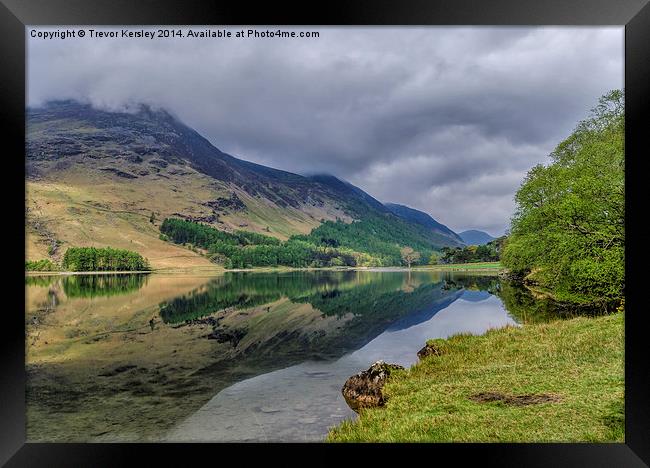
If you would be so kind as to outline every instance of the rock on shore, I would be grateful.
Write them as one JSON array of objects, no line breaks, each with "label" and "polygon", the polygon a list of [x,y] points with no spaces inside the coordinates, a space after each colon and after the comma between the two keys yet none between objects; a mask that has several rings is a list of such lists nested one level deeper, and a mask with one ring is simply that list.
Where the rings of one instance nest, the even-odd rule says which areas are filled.
[{"label": "rock on shore", "polygon": [[382,389],[392,371],[404,369],[402,366],[395,364],[389,364],[380,360],[371,365],[370,368],[351,377],[346,381],[342,389],[342,393],[346,401],[350,408],[357,412],[362,408],[383,406],[387,400],[382,393]]},{"label": "rock on shore", "polygon": [[422,359],[428,356],[439,356],[443,353],[440,347],[433,343],[427,343],[424,347],[417,352],[418,359]]}]

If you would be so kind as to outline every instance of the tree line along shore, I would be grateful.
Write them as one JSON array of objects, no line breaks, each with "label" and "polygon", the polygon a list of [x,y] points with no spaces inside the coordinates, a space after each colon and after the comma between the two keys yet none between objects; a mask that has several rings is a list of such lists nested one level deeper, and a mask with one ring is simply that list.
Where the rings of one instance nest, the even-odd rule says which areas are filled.
[{"label": "tree line along shore", "polygon": [[[498,264],[505,236],[480,246],[444,247],[434,250],[429,246],[419,246],[420,250],[404,244],[409,239],[397,239],[388,234],[376,236],[376,219],[364,219],[348,224],[341,221],[324,223],[308,235],[293,236],[286,241],[262,234],[241,230],[226,232],[198,222],[177,218],[165,218],[160,227],[160,239],[185,247],[200,255],[207,257],[216,266],[231,270],[283,267],[297,269],[350,267],[369,268],[396,267],[440,267],[447,268],[467,264],[469,268],[486,267],[493,268]],[[151,269],[148,260],[137,253],[123,249],[87,247],[71,247],[66,252],[60,265],[49,259],[26,262],[26,271],[146,271]],[[358,243],[358,235],[362,232],[369,237],[375,236],[372,242]]]}]

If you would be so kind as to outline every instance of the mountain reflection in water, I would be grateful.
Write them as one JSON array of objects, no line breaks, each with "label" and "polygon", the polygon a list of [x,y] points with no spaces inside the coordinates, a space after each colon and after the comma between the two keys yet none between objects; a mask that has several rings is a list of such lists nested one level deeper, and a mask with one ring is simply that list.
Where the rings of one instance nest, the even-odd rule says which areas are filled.
[{"label": "mountain reflection in water", "polygon": [[[84,275],[27,279],[27,432],[29,441],[145,441],[176,440],[216,441],[273,440],[323,440],[329,427],[353,416],[339,392],[346,379],[379,359],[409,365],[416,361],[416,353],[426,340],[461,332],[481,333],[490,328],[516,323],[498,296],[504,290],[496,276],[432,272],[376,271],[316,271],[266,273],[234,272],[216,276],[178,275]],[[519,297],[509,289],[509,302]]]}]

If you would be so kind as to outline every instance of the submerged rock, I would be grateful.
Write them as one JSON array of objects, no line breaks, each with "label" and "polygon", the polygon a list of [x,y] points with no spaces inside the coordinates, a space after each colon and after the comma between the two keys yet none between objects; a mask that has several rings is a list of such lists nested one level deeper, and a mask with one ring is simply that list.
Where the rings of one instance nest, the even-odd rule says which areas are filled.
[{"label": "submerged rock", "polygon": [[387,400],[382,393],[382,389],[392,371],[404,369],[402,366],[395,364],[389,364],[380,360],[371,365],[370,368],[351,377],[346,381],[342,389],[342,393],[347,404],[357,413],[362,408],[383,406]]},{"label": "submerged rock", "polygon": [[441,356],[442,352],[441,348],[436,345],[431,343],[427,343],[424,347],[417,352],[418,359],[422,359],[429,356]]}]

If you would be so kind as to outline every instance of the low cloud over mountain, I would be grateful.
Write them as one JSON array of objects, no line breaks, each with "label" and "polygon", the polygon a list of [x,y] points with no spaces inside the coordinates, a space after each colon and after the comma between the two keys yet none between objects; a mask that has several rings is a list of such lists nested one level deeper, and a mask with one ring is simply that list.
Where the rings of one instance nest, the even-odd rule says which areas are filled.
[{"label": "low cloud over mountain", "polygon": [[435,28],[317,28],[321,37],[296,39],[178,39],[70,38],[63,40],[28,39],[28,103],[35,106],[52,99],[79,99],[107,109],[121,109],[140,102],[169,110],[224,151],[261,164],[298,173],[330,173],[352,182],[379,200],[388,200],[423,210],[456,231],[475,227],[499,235],[505,231],[514,206],[512,198],[528,169],[542,161],[607,90],[623,86],[623,28]]}]

